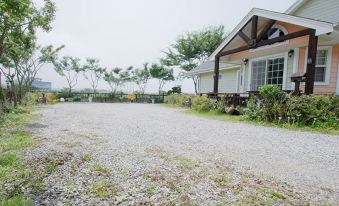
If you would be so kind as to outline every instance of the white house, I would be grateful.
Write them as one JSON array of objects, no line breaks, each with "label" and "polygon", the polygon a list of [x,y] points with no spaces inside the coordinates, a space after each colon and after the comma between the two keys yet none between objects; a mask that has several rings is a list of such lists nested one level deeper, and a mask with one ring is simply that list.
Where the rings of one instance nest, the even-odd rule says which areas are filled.
[{"label": "white house", "polygon": [[[285,90],[294,90],[294,85],[290,77],[295,73],[304,74],[305,81],[302,85],[302,90],[307,93],[318,93],[339,94],[339,13],[339,0],[300,0],[296,2],[284,13],[265,10],[255,8],[250,11],[210,57],[209,61],[192,70],[190,73],[199,77],[199,82],[198,87],[199,93],[246,93],[250,91],[257,91],[260,86],[266,84],[276,84],[281,86]],[[219,61],[219,65],[214,63]]]}]

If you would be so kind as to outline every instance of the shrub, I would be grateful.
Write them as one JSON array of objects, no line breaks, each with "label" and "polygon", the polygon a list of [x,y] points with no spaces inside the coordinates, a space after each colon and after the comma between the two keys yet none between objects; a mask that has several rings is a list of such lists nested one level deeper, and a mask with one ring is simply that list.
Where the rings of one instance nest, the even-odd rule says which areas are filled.
[{"label": "shrub", "polygon": [[59,100],[57,96],[53,93],[46,93],[45,95],[47,103],[52,104],[57,103]]},{"label": "shrub", "polygon": [[23,104],[26,105],[30,106],[35,105],[38,101],[38,95],[35,94],[37,93],[27,92],[23,98],[22,101]]},{"label": "shrub", "polygon": [[286,93],[281,90],[279,86],[275,85],[265,85],[261,87],[260,86],[259,91],[261,99],[260,104],[260,114],[259,114],[262,119],[270,121],[277,120],[283,118],[285,115],[285,109]]},{"label": "shrub", "polygon": [[183,94],[170,94],[172,95],[165,96],[164,101],[165,104],[169,104],[178,106],[182,107],[186,106],[186,102],[191,98],[189,95]]},{"label": "shrub", "polygon": [[208,97],[204,96],[197,96],[192,99],[192,109],[194,109],[194,110],[202,112],[203,111],[211,111],[209,110],[213,109],[214,103],[212,99],[211,101]]},{"label": "shrub", "polygon": [[286,113],[287,117],[287,121],[292,124],[319,126],[317,127],[326,126],[335,128],[339,128],[339,114],[338,110],[339,104],[339,97],[328,95],[306,95],[304,96],[292,96],[288,98],[287,104],[287,108]]},{"label": "shrub", "polygon": [[263,120],[272,122],[276,121],[290,124],[318,127],[339,129],[339,97],[331,95],[313,95],[293,96],[285,94],[279,87],[271,85],[266,85],[260,88],[260,96],[257,101],[253,98],[248,101],[245,111],[245,115],[251,119]]}]

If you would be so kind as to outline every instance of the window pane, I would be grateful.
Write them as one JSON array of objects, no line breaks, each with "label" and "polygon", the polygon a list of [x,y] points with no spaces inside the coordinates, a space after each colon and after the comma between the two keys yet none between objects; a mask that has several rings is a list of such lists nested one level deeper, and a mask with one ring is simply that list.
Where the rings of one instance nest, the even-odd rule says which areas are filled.
[{"label": "window pane", "polygon": [[251,90],[253,91],[257,91],[260,86],[264,84],[265,84],[266,68],[266,60],[262,60],[260,61],[256,61],[252,63],[252,72]]},{"label": "window pane", "polygon": [[315,70],[315,81],[318,82],[325,82],[325,73],[326,67],[316,67]]},{"label": "window pane", "polygon": [[[272,59],[268,60],[268,69],[267,80],[267,84],[274,84],[282,86],[283,78],[284,62],[284,58],[275,58],[277,59]],[[270,75],[270,72],[272,72],[272,75]]]},{"label": "window pane", "polygon": [[328,50],[318,50],[317,52],[316,65],[321,65],[323,66],[327,64],[327,58]]}]

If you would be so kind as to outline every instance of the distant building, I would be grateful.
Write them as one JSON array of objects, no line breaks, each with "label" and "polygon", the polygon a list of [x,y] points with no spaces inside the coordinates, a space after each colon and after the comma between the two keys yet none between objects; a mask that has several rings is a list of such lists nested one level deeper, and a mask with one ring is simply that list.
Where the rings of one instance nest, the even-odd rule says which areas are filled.
[{"label": "distant building", "polygon": [[32,86],[34,91],[51,91],[52,89],[52,83],[50,82],[45,82],[41,80],[43,79],[37,78],[33,81]]}]

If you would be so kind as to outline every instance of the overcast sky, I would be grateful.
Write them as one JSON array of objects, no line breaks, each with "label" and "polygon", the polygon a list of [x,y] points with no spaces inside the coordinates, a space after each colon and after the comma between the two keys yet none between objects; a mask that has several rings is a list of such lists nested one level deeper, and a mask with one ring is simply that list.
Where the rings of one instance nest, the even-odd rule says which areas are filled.
[{"label": "overcast sky", "polygon": [[[202,29],[208,26],[224,25],[226,31],[231,31],[253,7],[284,12],[295,0],[274,1],[270,0],[118,0],[55,0],[57,9],[56,18],[52,24],[53,30],[48,33],[38,33],[39,44],[44,45],[51,44],[57,46],[65,44],[66,48],[60,54],[74,56],[83,59],[90,57],[98,58],[103,66],[108,68],[133,66],[138,68],[145,62],[156,62],[162,55],[161,51],[167,48],[180,35],[186,32]],[[66,86],[64,79],[56,74],[51,66],[47,66],[38,75],[45,81],[51,81],[53,88],[62,88]],[[184,92],[194,92],[194,87],[190,79],[181,83]],[[150,81],[147,91],[154,93],[157,89],[157,81]],[[85,79],[80,79],[77,88],[89,88],[89,85]],[[99,86],[100,89],[108,89],[106,83],[102,81]],[[168,83],[166,89],[171,88],[174,83]]]}]

